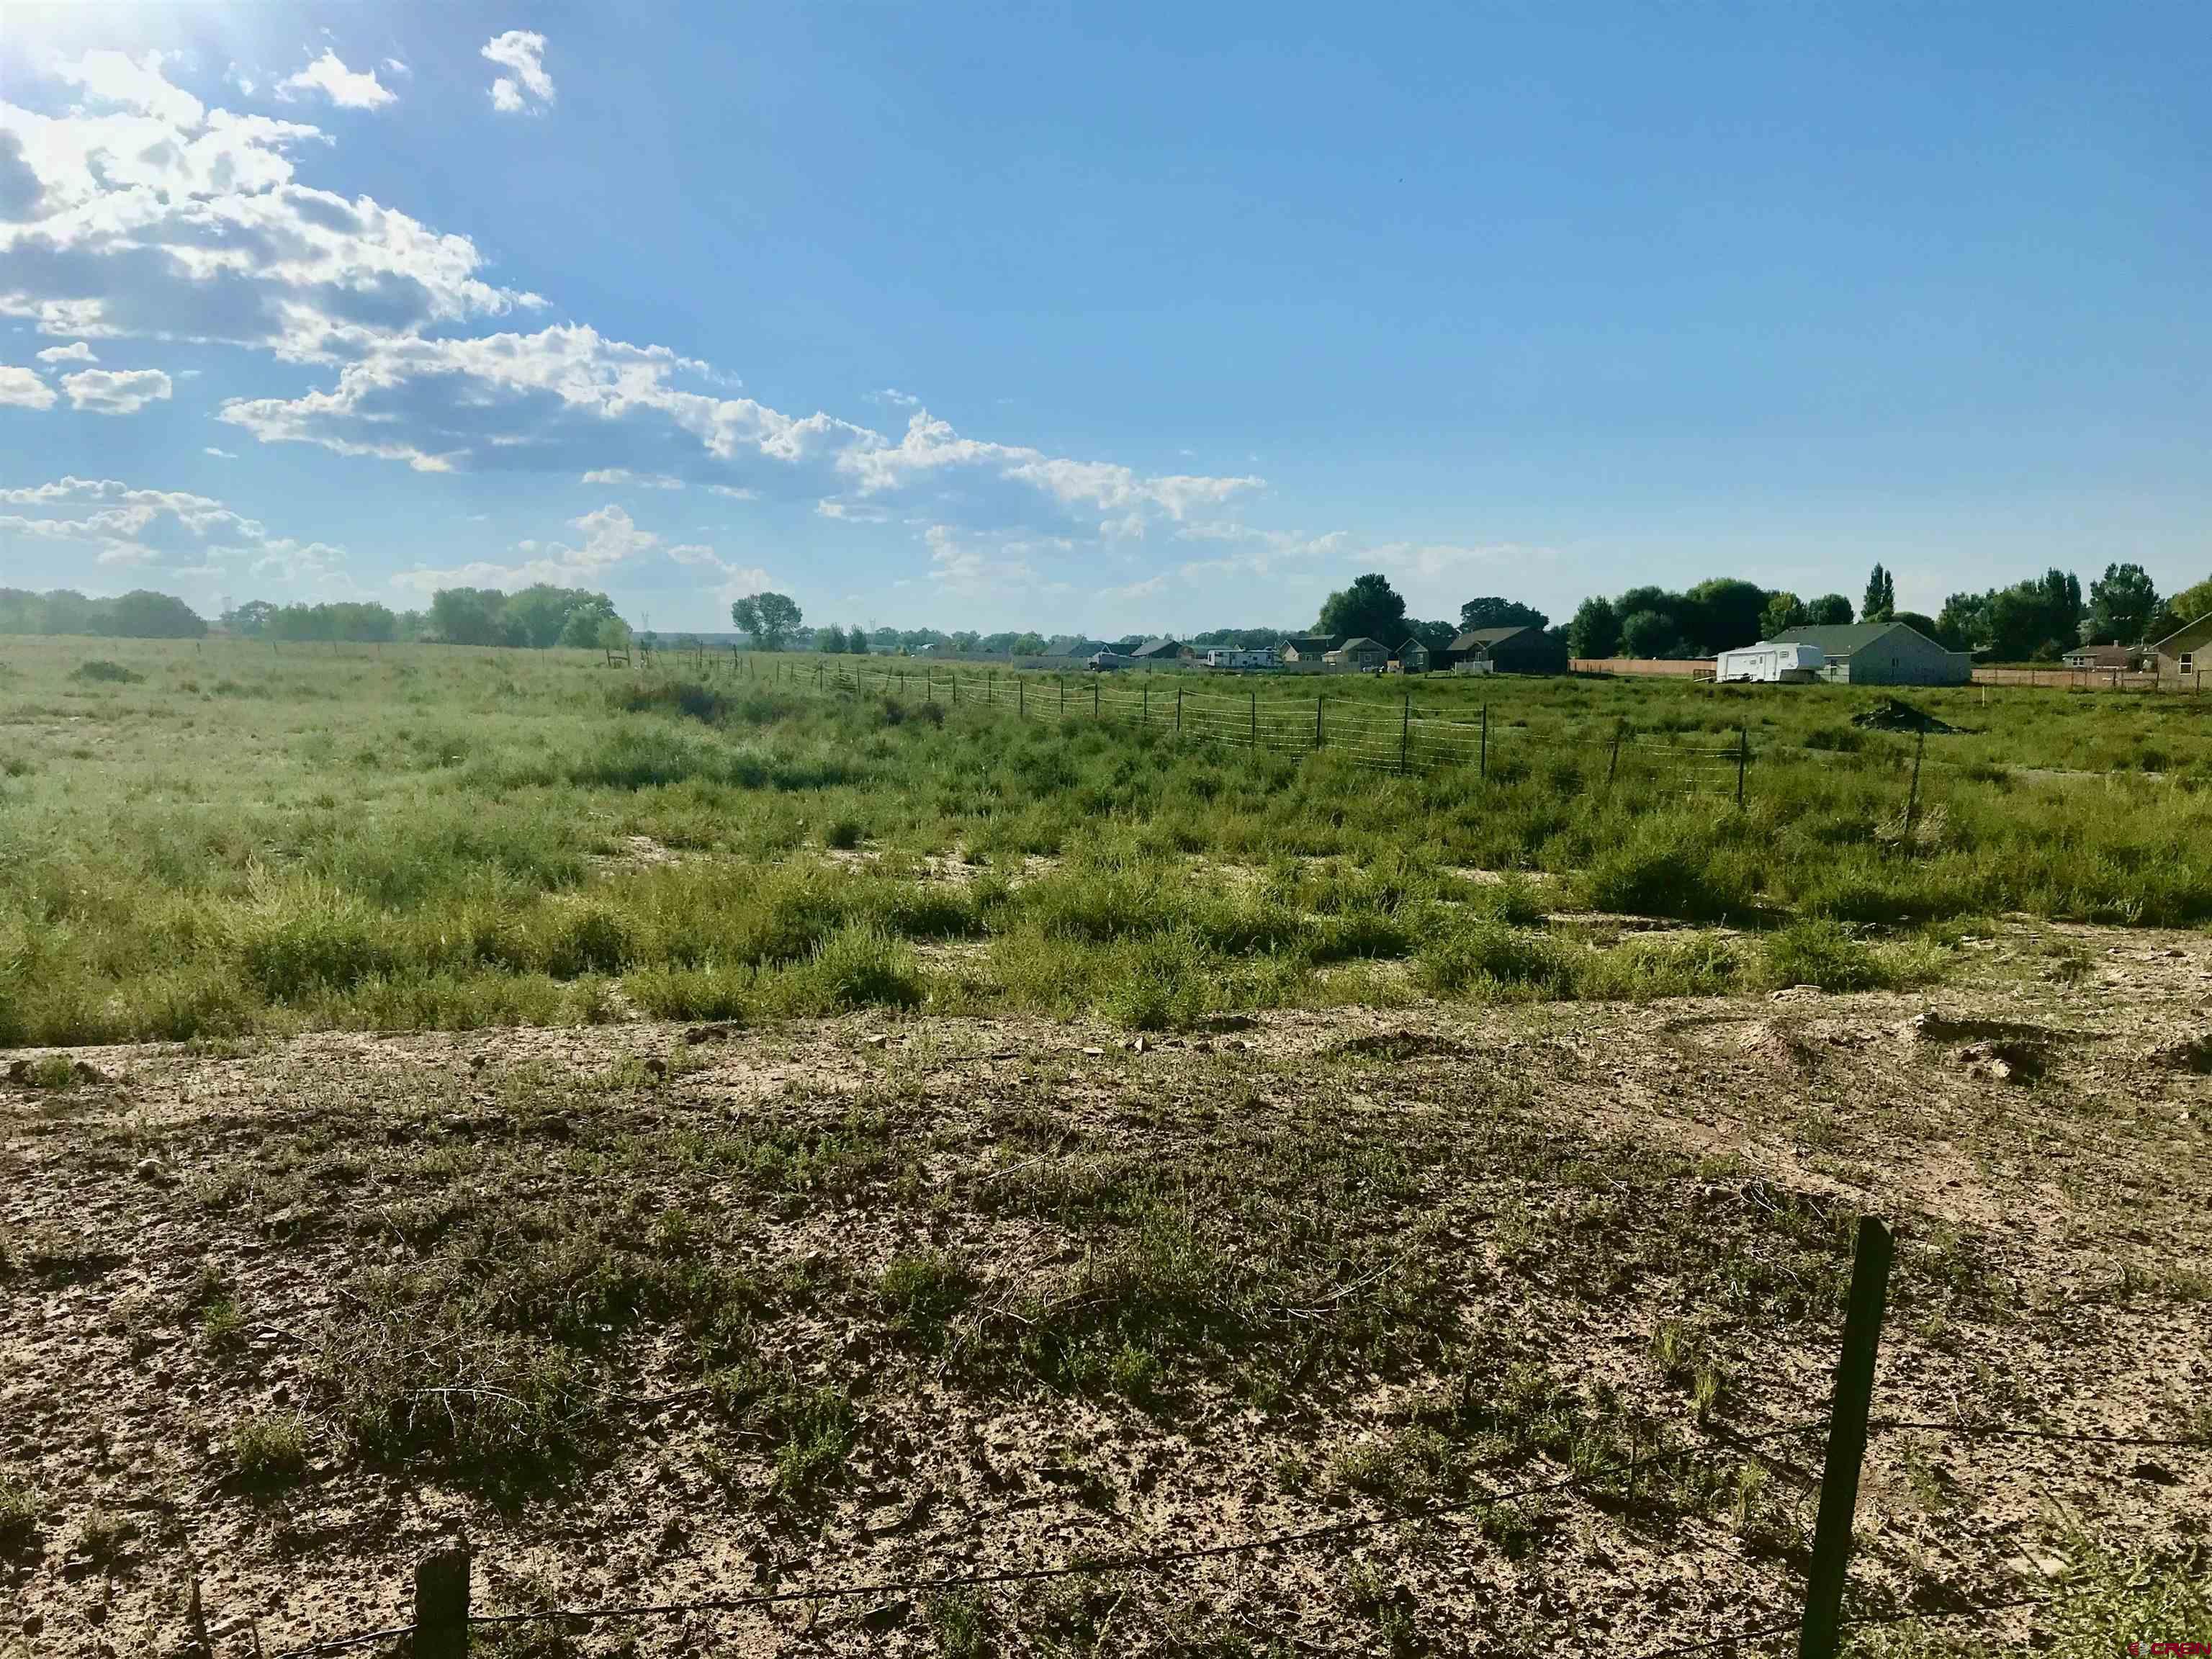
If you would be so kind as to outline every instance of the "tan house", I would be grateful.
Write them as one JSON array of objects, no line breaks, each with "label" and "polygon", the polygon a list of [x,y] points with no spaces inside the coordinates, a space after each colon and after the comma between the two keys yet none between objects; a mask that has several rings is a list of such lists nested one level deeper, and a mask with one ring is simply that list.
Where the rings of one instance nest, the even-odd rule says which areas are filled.
[{"label": "tan house", "polygon": [[2201,684],[2200,675],[2212,668],[2212,612],[2208,612],[2191,620],[2149,647],[2154,669],[2160,680],[2194,684]]},{"label": "tan house", "polygon": [[1427,673],[1432,666],[1432,653],[1428,646],[1417,638],[1408,638],[1394,655],[1401,672],[1407,673]]},{"label": "tan house", "polygon": [[1325,656],[1324,660],[1328,665],[1344,670],[1363,672],[1382,672],[1388,665],[1391,653],[1385,646],[1368,636],[1354,636]]}]

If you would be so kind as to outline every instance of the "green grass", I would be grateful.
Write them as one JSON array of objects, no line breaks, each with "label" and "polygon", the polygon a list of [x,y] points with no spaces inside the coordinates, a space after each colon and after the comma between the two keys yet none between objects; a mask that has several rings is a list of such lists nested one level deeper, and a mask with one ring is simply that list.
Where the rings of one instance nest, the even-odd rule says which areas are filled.
[{"label": "green grass", "polygon": [[[1203,711],[1228,695],[1198,677],[1154,677],[1147,723],[1127,683],[1114,718],[1092,724],[1081,686],[1062,726],[1052,681],[1035,678],[1018,720],[1004,674],[986,703],[972,679],[961,701],[794,689],[775,660],[699,682],[603,667],[591,654],[392,647],[378,653],[275,653],[240,643],[102,642],[116,657],[83,661],[79,641],[12,641],[0,693],[0,1045],[222,1037],[317,1027],[455,1027],[607,1020],[629,1004],[664,1018],[773,1018],[860,1010],[1026,1008],[1161,1030],[1249,1008],[1386,995],[1397,962],[1440,995],[1650,997],[1765,981],[1790,957],[1811,983],[1882,982],[1841,948],[1672,947],[1590,953],[1534,932],[1547,909],[1579,908],[1771,932],[1793,921],[1911,931],[2012,910],[2083,921],[2191,925],[2212,917],[2212,726],[2193,699],[1938,692],[1917,699],[1972,732],[1935,741],[1913,813],[1905,744],[1847,725],[1868,692],[1568,680],[1418,684],[1408,775],[1363,765],[1351,742],[1359,719],[1389,720],[1395,689],[1340,678],[1260,686],[1261,728],[1287,748],[1252,752]],[[1734,809],[1734,763],[1691,751],[1726,747],[1740,722],[1753,727],[1746,809]],[[1457,749],[1480,702],[1491,711],[1487,769]],[[1344,743],[1310,750],[1314,694]],[[1626,719],[1641,738],[1610,757],[1611,731]],[[1171,725],[1176,683],[1186,687],[1184,730]]]}]

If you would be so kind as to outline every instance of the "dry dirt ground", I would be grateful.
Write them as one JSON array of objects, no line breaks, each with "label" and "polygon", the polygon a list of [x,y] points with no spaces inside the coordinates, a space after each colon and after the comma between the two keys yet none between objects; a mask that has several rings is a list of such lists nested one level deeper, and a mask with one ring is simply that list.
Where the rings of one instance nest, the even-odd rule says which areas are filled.
[{"label": "dry dirt ground", "polygon": [[1940,1610],[2018,1595],[2091,1539],[2135,1550],[2203,1547],[2212,1505],[2212,1451],[1985,1436],[1990,1428],[2166,1437],[2212,1435],[2212,939],[2010,925],[1935,992],[1607,1005],[1291,1012],[1154,1041],[1052,1023],[866,1017],[755,1031],[639,1024],[572,1031],[316,1036],[217,1053],[149,1048],[27,1055],[0,1089],[1,1655],[180,1652],[195,1576],[215,1652],[267,1655],[405,1619],[413,1563],[459,1535],[474,1547],[478,1613],[662,1602],[995,1572],[1328,1529],[1300,1542],[1025,1582],[486,1631],[494,1653],[1518,1652],[1568,1638],[1629,1654],[1792,1616],[1809,1533],[1824,1411],[1856,1214],[1887,1218],[1899,1239],[1875,1413],[1938,1426],[1878,1433],[1869,1456],[1851,1599],[1862,1611]]}]

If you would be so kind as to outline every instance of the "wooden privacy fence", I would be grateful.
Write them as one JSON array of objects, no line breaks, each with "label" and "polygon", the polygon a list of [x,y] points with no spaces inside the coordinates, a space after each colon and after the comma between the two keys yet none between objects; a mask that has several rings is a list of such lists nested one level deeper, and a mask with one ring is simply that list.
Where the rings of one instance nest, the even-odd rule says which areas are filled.
[{"label": "wooden privacy fence", "polygon": [[[464,1542],[422,1557],[415,1569],[408,1621],[326,1638],[268,1655],[267,1659],[298,1659],[370,1649],[410,1655],[412,1659],[465,1659],[476,1631],[520,1626],[570,1626],[825,1603],[870,1603],[862,1622],[916,1595],[1020,1585],[1078,1577],[1116,1575],[1289,1549],[1498,1505],[1625,1484],[1632,1492],[1638,1472],[1697,1455],[1702,1448],[1683,1445],[1629,1459],[1609,1468],[1545,1479],[1425,1506],[1396,1510],[1226,1542],[1075,1558],[1052,1565],[919,1572],[901,1577],[651,1602],[482,1613],[472,1608],[471,1582],[476,1557]],[[2212,1437],[2112,1435],[1875,1419],[1871,1407],[1894,1243],[1890,1227],[1873,1217],[1858,1219],[1844,1322],[1826,1415],[1747,1435],[1714,1431],[1723,1445],[1742,1450],[1816,1434],[1825,1436],[1813,1543],[1798,1613],[1790,1620],[1733,1629],[1641,1651],[1629,1659],[1654,1659],[1758,1644],[1795,1634],[1799,1659],[1834,1659],[1849,1629],[1909,1622],[1954,1622],[2043,1604],[2054,1599],[2047,1587],[1961,1606],[1855,1611],[1845,1607],[1856,1500],[1869,1438],[1881,1431],[1909,1431],[1975,1440],[2032,1441],[2212,1450]],[[190,1618],[201,1650],[208,1650],[198,1582],[191,1585]],[[252,1650],[264,1654],[257,1628]]]}]

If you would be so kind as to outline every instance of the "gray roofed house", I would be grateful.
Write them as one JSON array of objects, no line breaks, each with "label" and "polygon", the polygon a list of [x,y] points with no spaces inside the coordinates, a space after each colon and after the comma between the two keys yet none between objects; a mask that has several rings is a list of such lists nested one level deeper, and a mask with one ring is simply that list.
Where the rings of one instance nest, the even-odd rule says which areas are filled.
[{"label": "gray roofed house", "polygon": [[1565,644],[1545,629],[1522,625],[1465,630],[1453,639],[1444,656],[1449,663],[1469,659],[1480,653],[1491,660],[1493,672],[1540,674],[1563,674],[1568,672],[1569,658]]},{"label": "gray roofed house", "polygon": [[1808,625],[1783,630],[1769,644],[1809,644],[1820,648],[1826,660],[1820,678],[1831,682],[1859,684],[1966,685],[1972,678],[1972,662],[1967,653],[1950,651],[1905,623],[1870,622],[1848,624]]},{"label": "gray roofed house", "polygon": [[1160,638],[1147,641],[1129,654],[1133,660],[1151,663],[1174,661],[1179,658],[1184,647],[1179,642],[1169,638]]}]

